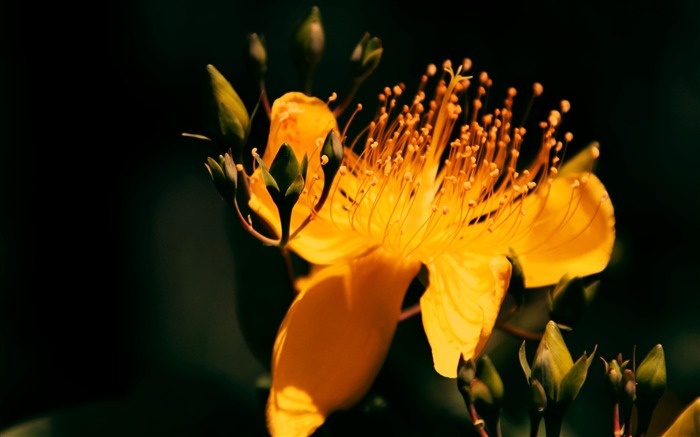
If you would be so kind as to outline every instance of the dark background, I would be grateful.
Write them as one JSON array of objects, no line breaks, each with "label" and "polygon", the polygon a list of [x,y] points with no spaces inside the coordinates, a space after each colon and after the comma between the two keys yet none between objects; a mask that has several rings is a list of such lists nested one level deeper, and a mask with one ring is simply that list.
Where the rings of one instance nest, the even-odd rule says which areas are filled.
[{"label": "dark background", "polygon": [[[269,281],[273,267],[239,255],[244,242],[202,164],[217,152],[212,144],[181,137],[182,132],[205,133],[206,64],[214,64],[235,86],[250,109],[257,94],[244,60],[246,34],[256,32],[266,35],[270,60],[268,91],[273,98],[299,86],[286,48],[291,29],[316,3],[321,9],[328,49],[317,73],[314,93],[322,98],[347,89],[346,59],[365,30],[382,39],[385,52],[379,68],[357,96],[369,107],[378,91],[401,80],[411,87],[428,64],[471,57],[474,72],[489,71],[496,93],[514,85],[526,100],[532,81],[543,83],[545,92],[534,107],[532,117],[543,117],[564,98],[573,104],[565,122],[577,148],[597,139],[602,153],[597,172],[606,185],[616,209],[618,244],[596,300],[566,339],[574,357],[598,344],[598,357],[630,356],[635,345],[639,360],[656,344],[663,344],[668,368],[668,389],[654,419],[658,431],[700,392],[700,337],[698,280],[700,212],[698,162],[700,151],[700,3],[693,1],[550,2],[431,2],[413,7],[400,1],[316,2],[135,1],[44,5],[10,1],[0,6],[0,143],[1,234],[0,245],[0,430],[29,420],[46,435],[262,435],[256,380],[266,369],[247,346],[237,320],[237,283],[247,280]],[[426,435],[465,435],[463,405],[451,384],[429,373],[429,353],[417,318],[402,325],[376,390],[389,398],[388,419],[353,424],[391,427]],[[602,363],[596,358],[583,391],[567,416],[568,435],[608,435],[611,427],[602,379]],[[515,394],[525,386],[514,353],[497,364]],[[519,429],[524,419],[513,405],[504,415],[504,431]],[[265,319],[266,308],[245,309],[244,313]],[[336,419],[339,427],[350,426],[341,413]]]}]

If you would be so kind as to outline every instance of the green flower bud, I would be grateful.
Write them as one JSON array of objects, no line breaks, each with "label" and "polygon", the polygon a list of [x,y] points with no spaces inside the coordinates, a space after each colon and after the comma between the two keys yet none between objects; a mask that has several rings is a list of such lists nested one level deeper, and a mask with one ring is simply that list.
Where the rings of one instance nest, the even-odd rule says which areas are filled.
[{"label": "green flower bud", "polygon": [[457,376],[457,385],[460,392],[463,396],[468,396],[469,398],[465,397],[465,402],[470,403],[471,399],[470,386],[476,375],[476,366],[474,362],[471,358],[466,361],[460,353]]},{"label": "green flower bud", "polygon": [[308,162],[306,154],[300,164],[290,144],[283,143],[278,151],[269,169],[259,156],[256,159],[261,169],[262,178],[271,197],[278,209],[282,233],[280,245],[286,244],[288,237],[292,210],[300,196],[305,184],[305,178]]},{"label": "green flower bud", "polygon": [[637,368],[635,374],[637,385],[637,395],[652,398],[660,398],[664,392],[666,387],[666,372],[665,357],[662,345],[657,344],[647,355]]},{"label": "green flower bud", "polygon": [[666,386],[666,371],[665,358],[662,346],[658,343],[647,355],[637,368],[635,372],[636,385],[637,434],[641,435],[645,434],[651,422],[652,415],[660,398],[664,393]]},{"label": "green flower bud", "polygon": [[211,176],[217,190],[223,198],[233,206],[233,201],[236,193],[238,178],[238,172],[235,163],[228,152],[224,155],[220,155],[218,161],[209,156],[205,165]]},{"label": "green flower bud", "polygon": [[322,24],[319,7],[314,6],[306,17],[296,28],[292,36],[290,47],[293,62],[294,62],[308,94],[310,91],[310,83],[312,72],[320,61],[325,49],[325,33]]},{"label": "green flower bud", "polygon": [[620,384],[621,396],[622,397],[621,402],[625,405],[629,406],[630,408],[636,399],[636,379],[633,371],[629,369],[624,369],[622,379]]},{"label": "green flower bud", "polygon": [[376,69],[380,62],[383,51],[381,40],[376,37],[370,38],[369,33],[365,33],[362,38],[353,51],[350,61],[351,61],[352,74],[356,81],[361,82],[365,80]]},{"label": "green flower bud", "polygon": [[242,101],[231,85],[224,77],[214,66],[210,64],[206,66],[210,77],[210,82],[218,114],[219,128],[225,144],[233,149],[235,159],[239,159],[242,148],[248,137],[250,129],[250,118],[246,108]]},{"label": "green flower bud", "polygon": [[261,78],[263,77],[267,70],[267,52],[264,37],[254,33],[248,35],[249,48],[248,52],[249,60],[255,71],[256,77]]},{"label": "green flower bud", "polygon": [[325,200],[330,190],[333,181],[342,163],[344,155],[344,147],[338,134],[334,130],[330,130],[326,137],[321,152],[321,158],[322,170],[324,174],[324,184],[321,198]]},{"label": "green flower bud", "polygon": [[586,287],[581,277],[570,277],[566,274],[560,280],[550,294],[549,302],[550,312],[550,318],[560,325],[571,327],[575,325],[581,318],[585,309],[590,303],[594,297],[599,285],[599,280]]},{"label": "green flower bud", "polygon": [[488,390],[488,398],[485,397],[481,399],[487,403],[494,406],[500,407],[502,403],[504,394],[504,386],[501,378],[491,359],[487,356],[483,355],[476,361],[476,378],[481,381]]},{"label": "green flower bud", "polygon": [[548,405],[557,407],[558,411],[564,412],[577,395],[585,381],[590,364],[597,348],[595,347],[593,353],[589,356],[584,352],[578,360],[574,362],[564,341],[559,328],[555,322],[549,321],[546,326],[544,334],[536,351],[532,367],[528,366],[525,354],[524,341],[520,350],[520,361],[524,371],[530,382],[535,379],[540,382],[546,394]]}]

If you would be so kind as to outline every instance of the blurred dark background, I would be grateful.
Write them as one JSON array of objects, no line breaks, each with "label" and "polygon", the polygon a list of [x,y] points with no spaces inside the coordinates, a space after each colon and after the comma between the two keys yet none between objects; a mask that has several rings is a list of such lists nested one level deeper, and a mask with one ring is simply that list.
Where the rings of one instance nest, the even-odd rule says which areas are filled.
[{"label": "blurred dark background", "polygon": [[[565,122],[577,148],[597,139],[602,153],[596,170],[606,185],[616,209],[618,244],[595,301],[566,340],[574,357],[598,344],[598,355],[608,360],[620,353],[629,358],[636,346],[638,361],[658,342],[665,348],[669,386],[655,417],[656,431],[664,428],[685,405],[700,394],[700,336],[698,279],[700,231],[699,171],[700,151],[700,4],[696,1],[636,1],[430,2],[413,6],[394,0],[331,2],[153,0],[46,5],[9,0],[0,5],[0,136],[2,145],[0,163],[0,430],[21,425],[15,435],[264,435],[257,382],[266,372],[265,361],[246,339],[268,335],[263,327],[244,337],[239,328],[240,313],[254,326],[279,313],[279,305],[253,307],[263,298],[236,296],[241,283],[275,282],[277,269],[239,251],[251,249],[211,183],[203,163],[218,150],[210,143],[181,137],[182,132],[205,133],[206,64],[214,64],[233,84],[250,109],[258,94],[245,63],[246,36],[253,31],[266,36],[269,55],[268,91],[272,98],[300,87],[288,53],[288,38],[295,24],[315,5],[320,6],[328,48],[316,75],[314,94],[322,98],[347,90],[347,58],[365,30],[382,39],[385,52],[378,70],[367,81],[356,98],[370,108],[378,90],[401,81],[412,87],[428,64],[471,57],[474,72],[488,70],[497,93],[516,86],[526,100],[533,81],[545,85],[530,117],[543,117],[564,98],[573,104]],[[464,406],[451,381],[430,374],[430,355],[417,317],[401,325],[381,378],[367,403],[387,413],[358,422],[342,414],[333,417],[336,430],[368,424],[389,434],[466,435]],[[602,379],[603,363],[596,357],[585,386],[567,416],[566,435],[610,435],[611,421]],[[517,432],[526,420],[517,407],[525,383],[515,352],[519,343],[506,337],[497,364],[512,393],[504,418],[504,431]]]}]

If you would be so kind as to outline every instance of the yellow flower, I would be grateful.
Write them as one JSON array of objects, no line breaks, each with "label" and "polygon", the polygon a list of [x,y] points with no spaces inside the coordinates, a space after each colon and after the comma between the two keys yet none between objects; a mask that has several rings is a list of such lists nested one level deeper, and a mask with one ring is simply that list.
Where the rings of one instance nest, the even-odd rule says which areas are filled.
[{"label": "yellow flower", "polygon": [[[482,73],[472,105],[464,104],[470,80],[446,64],[443,76],[424,75],[413,100],[400,104],[404,86],[384,89],[375,119],[354,139],[345,139],[344,160],[324,205],[315,211],[324,182],[321,166],[327,160],[319,154],[324,139],[331,129],[343,136],[327,103],[294,91],[281,97],[272,105],[270,134],[262,159],[268,166],[283,143],[290,144],[299,158],[307,152],[309,161],[305,190],[292,213],[291,230],[312,219],[287,245],[313,265],[312,274],[298,282],[299,293],[283,321],[274,346],[271,391],[267,407],[268,428],[273,435],[310,435],[331,412],[353,406],[366,393],[381,368],[399,320],[404,294],[423,264],[429,273],[429,284],[420,301],[422,319],[437,373],[454,379],[461,353],[465,359],[477,357],[488,340],[510,281],[511,265],[506,256],[512,249],[522,265],[527,288],[555,284],[565,274],[582,276],[597,273],[607,266],[615,237],[613,207],[602,183],[590,170],[599,150],[593,145],[562,167],[562,158],[572,134],[559,132],[563,113],[569,109],[566,101],[541,124],[541,144],[524,168],[518,160],[526,131],[513,120],[512,107],[515,90],[510,90],[502,108],[485,116],[482,108],[490,79]],[[279,230],[277,211],[258,172],[251,177],[251,208]],[[438,83],[430,101],[424,90],[430,80]]]}]

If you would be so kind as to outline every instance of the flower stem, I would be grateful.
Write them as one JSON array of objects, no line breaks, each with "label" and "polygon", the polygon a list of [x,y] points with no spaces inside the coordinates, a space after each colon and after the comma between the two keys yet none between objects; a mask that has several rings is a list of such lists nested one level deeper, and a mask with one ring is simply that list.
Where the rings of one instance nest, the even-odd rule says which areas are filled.
[{"label": "flower stem", "polygon": [[522,329],[510,324],[506,322],[497,324],[498,328],[506,332],[522,339],[531,340],[538,340],[542,338],[543,333],[535,333],[528,331]]},{"label": "flower stem", "polygon": [[355,80],[350,90],[342,102],[333,110],[333,114],[336,118],[342,114],[351,102],[359,88],[361,83],[360,81]]},{"label": "flower stem", "polygon": [[399,322],[404,321],[420,313],[421,311],[420,305],[421,304],[417,303],[403,310],[402,311],[400,315]]},{"label": "flower stem", "polygon": [[269,119],[271,116],[271,108],[268,97],[266,92],[266,88],[265,84],[264,79],[260,79],[260,85],[261,99],[265,110],[268,117]]},{"label": "flower stem", "polygon": [[561,415],[556,413],[548,415],[546,413],[544,419],[545,425],[546,437],[559,437],[561,433],[561,430],[563,423]]},{"label": "flower stem", "polygon": [[480,437],[489,437],[484,427],[485,423],[482,419],[480,419],[477,413],[473,403],[470,402],[469,406],[469,410],[470,416],[472,423],[478,432]]},{"label": "flower stem", "polygon": [[613,407],[613,426],[614,436],[617,437],[622,437],[623,435],[623,430],[621,430],[620,425],[620,418],[619,403],[616,402]]}]

